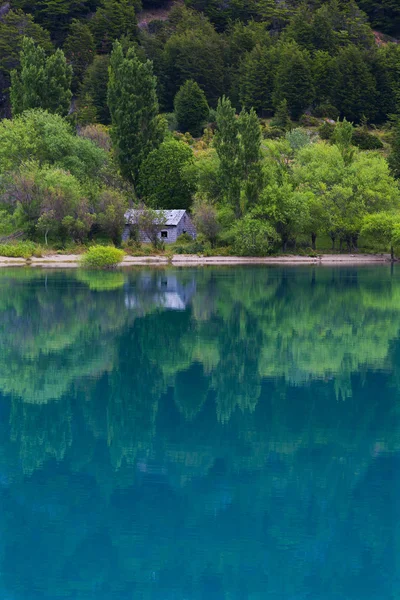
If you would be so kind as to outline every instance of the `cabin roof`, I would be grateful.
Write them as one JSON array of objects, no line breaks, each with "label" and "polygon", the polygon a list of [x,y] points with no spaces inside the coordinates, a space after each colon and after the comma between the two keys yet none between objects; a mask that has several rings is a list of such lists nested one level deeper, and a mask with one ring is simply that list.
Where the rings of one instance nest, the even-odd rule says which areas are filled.
[{"label": "cabin roof", "polygon": [[[184,209],[176,209],[174,210],[157,210],[153,212],[160,213],[164,213],[166,221],[165,226],[177,226],[180,221],[186,212]],[[125,220],[127,224],[133,224],[137,222],[137,218],[141,211],[140,209],[129,209],[125,214]]]}]

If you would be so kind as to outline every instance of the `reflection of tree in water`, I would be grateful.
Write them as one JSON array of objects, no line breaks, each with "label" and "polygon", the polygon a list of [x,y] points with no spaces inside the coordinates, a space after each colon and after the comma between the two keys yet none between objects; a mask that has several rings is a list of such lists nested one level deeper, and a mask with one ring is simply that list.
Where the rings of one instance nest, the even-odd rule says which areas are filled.
[{"label": "reflection of tree in water", "polygon": [[[400,284],[377,270],[348,271],[298,270],[237,269],[202,271],[196,277],[196,293],[185,310],[163,310],[158,304],[126,309],[124,290],[91,291],[87,285],[68,284],[65,276],[30,286],[15,283],[2,299],[0,340],[7,356],[0,359],[0,387],[12,397],[1,399],[8,408],[1,421],[0,474],[0,525],[2,533],[0,594],[17,600],[43,598],[91,599],[172,598],[223,598],[264,599],[267,593],[283,598],[316,597],[356,600],[388,599],[396,596],[394,551],[397,540],[393,525],[400,521],[397,505],[400,438],[398,399],[400,303]],[[8,374],[5,367],[12,356],[16,368]],[[128,274],[130,286],[135,287],[137,273]],[[202,305],[209,288],[211,301]],[[16,381],[19,364],[22,383]],[[55,381],[52,387],[37,382]]]}]

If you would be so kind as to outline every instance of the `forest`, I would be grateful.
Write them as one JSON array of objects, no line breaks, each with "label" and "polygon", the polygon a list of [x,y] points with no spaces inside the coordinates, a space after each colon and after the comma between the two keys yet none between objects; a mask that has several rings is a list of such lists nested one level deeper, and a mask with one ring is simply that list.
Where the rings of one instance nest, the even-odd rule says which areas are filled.
[{"label": "forest", "polygon": [[158,0],[46,1],[13,0],[0,8],[0,254],[15,256],[84,248],[92,244],[113,244],[132,254],[165,251],[156,239],[153,248],[145,248],[135,237],[122,243],[125,210],[131,206],[141,206],[151,219],[154,209],[189,209],[199,234],[195,242],[184,235],[171,250],[178,253],[261,255],[287,251],[310,254],[322,251],[389,251],[393,257],[400,252],[400,48],[400,7],[395,0],[311,0],[307,2],[266,0],[189,0],[169,3]]}]

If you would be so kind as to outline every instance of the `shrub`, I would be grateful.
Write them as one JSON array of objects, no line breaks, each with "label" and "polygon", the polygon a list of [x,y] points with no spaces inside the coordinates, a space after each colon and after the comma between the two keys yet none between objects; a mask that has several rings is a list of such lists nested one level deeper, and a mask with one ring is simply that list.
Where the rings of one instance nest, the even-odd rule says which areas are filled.
[{"label": "shrub", "polygon": [[339,117],[339,112],[337,108],[332,105],[328,103],[324,103],[322,104],[321,104],[315,108],[314,113],[315,117],[324,118],[328,118],[336,121]]},{"label": "shrub", "polygon": [[285,131],[281,128],[280,127],[270,126],[266,125],[262,130],[262,134],[264,139],[278,139],[284,136],[285,135]]},{"label": "shrub", "polygon": [[81,260],[82,266],[90,268],[112,268],[117,266],[123,259],[124,255],[124,251],[111,246],[92,246],[83,256]]},{"label": "shrub", "polygon": [[360,128],[361,129],[355,129],[353,133],[352,140],[353,144],[358,147],[362,150],[378,150],[384,148],[383,144],[380,139],[376,136]]},{"label": "shrub", "polygon": [[320,119],[319,119],[314,116],[308,115],[309,114],[304,114],[300,117],[299,122],[299,124],[304,127],[317,127],[321,124]]},{"label": "shrub", "polygon": [[191,235],[186,232],[187,233],[183,233],[176,239],[177,243],[183,244],[188,243],[192,243],[193,241],[193,239]]},{"label": "shrub", "polygon": [[7,257],[23,258],[27,259],[33,256],[41,256],[41,247],[34,243],[29,241],[23,241],[19,242],[13,243],[0,244],[0,256]]},{"label": "shrub", "polygon": [[300,128],[296,128],[291,131],[286,133],[285,137],[289,144],[293,152],[295,152],[299,150],[310,143],[310,136],[306,129]]},{"label": "shrub", "polygon": [[335,125],[327,122],[324,122],[318,130],[318,133],[321,139],[325,140],[329,140],[332,139],[335,129]]},{"label": "shrub", "polygon": [[248,214],[242,219],[238,221],[234,228],[234,248],[236,253],[241,256],[264,256],[270,253],[273,247],[279,240],[279,236],[273,227],[265,221],[255,218]]}]

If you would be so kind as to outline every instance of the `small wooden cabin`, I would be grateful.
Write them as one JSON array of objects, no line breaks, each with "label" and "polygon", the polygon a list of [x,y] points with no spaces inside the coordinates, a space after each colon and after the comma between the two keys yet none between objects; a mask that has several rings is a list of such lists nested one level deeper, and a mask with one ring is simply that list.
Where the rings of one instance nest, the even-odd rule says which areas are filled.
[{"label": "small wooden cabin", "polygon": [[[175,210],[159,210],[154,212],[159,213],[163,213],[165,221],[158,234],[159,239],[166,243],[174,243],[181,234],[187,233],[194,239],[196,239],[196,229],[186,210],[180,209]],[[137,226],[140,210],[136,209],[130,209],[125,214],[125,228],[122,237],[123,241],[127,241],[131,235],[133,227]],[[143,231],[139,231],[139,238],[141,242],[147,243],[151,242]]]}]

